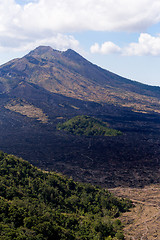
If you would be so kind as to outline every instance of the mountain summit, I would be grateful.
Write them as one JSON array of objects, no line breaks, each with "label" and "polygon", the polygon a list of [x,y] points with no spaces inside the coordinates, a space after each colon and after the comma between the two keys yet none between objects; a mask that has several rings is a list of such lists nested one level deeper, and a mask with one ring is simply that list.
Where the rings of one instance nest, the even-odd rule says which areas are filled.
[{"label": "mountain summit", "polygon": [[17,86],[22,81],[24,81],[35,84],[51,92],[61,94],[65,96],[83,100],[92,101],[102,103],[108,103],[125,107],[131,107],[134,111],[151,112],[160,112],[160,105],[159,101],[160,97],[160,88],[148,86],[137,82],[126,79],[101,68],[93,64],[74,51],[70,49],[64,52],[55,50],[48,46],[40,46],[22,58],[11,61],[0,67],[0,92],[4,92]]}]

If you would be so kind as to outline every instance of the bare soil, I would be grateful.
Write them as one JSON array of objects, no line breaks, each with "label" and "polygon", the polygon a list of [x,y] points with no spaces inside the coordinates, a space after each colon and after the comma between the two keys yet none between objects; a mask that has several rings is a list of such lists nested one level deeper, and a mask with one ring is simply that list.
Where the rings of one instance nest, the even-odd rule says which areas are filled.
[{"label": "bare soil", "polygon": [[130,210],[130,212],[125,213],[120,217],[125,226],[124,230],[125,234],[125,239],[128,240],[159,240],[160,238],[160,223],[159,225],[160,217],[160,185],[153,185],[142,188],[126,188],[120,187],[112,189],[109,190],[120,197],[126,197],[131,199],[135,205],[133,209]]}]

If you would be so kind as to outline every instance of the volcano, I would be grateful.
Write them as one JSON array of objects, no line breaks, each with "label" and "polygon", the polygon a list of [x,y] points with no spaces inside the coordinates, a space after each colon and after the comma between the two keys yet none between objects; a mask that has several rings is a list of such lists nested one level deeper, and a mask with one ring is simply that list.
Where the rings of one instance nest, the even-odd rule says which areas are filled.
[{"label": "volcano", "polygon": [[[22,58],[14,59],[0,67],[0,150],[20,156],[37,166],[47,170],[52,169],[70,176],[77,180],[94,183],[105,186],[117,186],[121,185],[134,186],[143,186],[147,184],[160,182],[159,173],[160,168],[159,164],[160,148],[160,88],[146,85],[124,78],[99,67],[90,62],[76,52],[70,49],[66,51],[57,51],[48,46],[40,46],[23,57]],[[122,132],[122,134],[117,136],[79,136],[63,131],[57,130],[57,124],[62,123],[69,119],[79,115],[87,115],[95,118],[107,123],[110,127]]]}]

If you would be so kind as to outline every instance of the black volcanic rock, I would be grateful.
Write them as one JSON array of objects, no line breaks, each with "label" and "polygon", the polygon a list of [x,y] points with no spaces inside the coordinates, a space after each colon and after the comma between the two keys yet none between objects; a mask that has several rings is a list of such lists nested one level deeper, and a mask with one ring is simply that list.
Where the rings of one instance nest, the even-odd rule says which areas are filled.
[{"label": "black volcanic rock", "polygon": [[[159,172],[160,168],[159,164],[160,146],[160,88],[149,86],[123,78],[99,67],[91,63],[74,51],[70,49],[64,52],[58,51],[48,47],[40,46],[22,58],[15,59],[1,66],[0,69],[0,149],[8,153],[12,153],[30,161],[33,164],[46,169],[51,169],[65,173],[77,180],[95,183],[107,186],[117,186],[121,184],[133,186],[143,186],[151,183],[160,182]],[[56,129],[57,123],[62,123],[71,118],[79,115],[86,115],[100,119],[108,123],[110,127],[118,130],[124,133],[120,136],[111,137],[99,136],[76,136]],[[46,117],[47,121],[40,121],[42,116]]]}]

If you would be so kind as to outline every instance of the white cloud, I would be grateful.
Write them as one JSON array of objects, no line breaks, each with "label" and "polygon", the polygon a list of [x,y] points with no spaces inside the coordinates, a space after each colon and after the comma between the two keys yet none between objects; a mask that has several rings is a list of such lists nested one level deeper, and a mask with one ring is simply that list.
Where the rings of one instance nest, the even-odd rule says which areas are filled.
[{"label": "white cloud", "polygon": [[77,50],[79,49],[79,42],[71,35],[62,33],[54,30],[52,19],[49,15],[50,7],[49,1],[46,1],[49,4],[46,4],[46,10],[45,7],[45,1],[38,1],[31,2],[27,4],[19,5],[13,0],[6,0],[4,1],[0,0],[0,52],[13,51],[28,51],[39,45],[49,45],[56,49],[63,50],[70,48]]},{"label": "white cloud", "polygon": [[[59,50],[67,50],[69,48],[76,49],[74,50],[79,49],[79,43],[73,36],[69,36],[61,34],[56,34],[56,35],[51,37],[38,40],[34,41],[35,42],[31,42],[27,44],[26,43],[25,50],[27,50],[32,49],[38,46],[43,45],[47,45]],[[24,47],[22,45],[20,50],[23,51]]]},{"label": "white cloud", "polygon": [[[87,30],[94,31],[141,31],[154,24],[160,22],[160,0],[98,0],[83,0],[79,1],[71,0],[24,0],[22,5],[18,4],[21,0],[0,0],[0,49],[6,48],[15,49],[22,49],[22,47],[26,48],[31,45],[35,45],[35,43],[43,42],[62,49],[68,47],[73,47],[76,51],[78,44],[77,40],[67,34],[68,32],[87,31]],[[111,42],[106,42],[101,47],[99,46],[97,51],[99,51],[104,54],[115,52],[120,52],[120,48]],[[128,46],[130,50],[136,48],[137,50],[137,45]],[[92,51],[96,51],[96,46],[92,47]]]},{"label": "white cloud", "polygon": [[43,0],[31,1],[23,6],[19,5],[13,0],[0,0],[0,30],[4,28],[9,30],[13,30],[17,29],[23,31],[21,32],[40,34],[49,31],[50,33],[54,31],[63,32],[83,30],[112,31],[136,31],[143,30],[152,25],[160,21],[160,1],[158,0],[109,0],[83,0],[79,1],[71,0]]},{"label": "white cloud", "polygon": [[79,1],[71,0],[38,0],[40,1],[30,3],[25,5],[21,12],[22,14],[19,15],[19,20],[22,25],[27,29],[32,29],[36,27],[39,30],[64,31],[91,30],[107,31],[113,30],[118,31],[122,30],[131,31],[137,31],[143,30],[155,23],[160,22],[160,1],[158,0],[101,0],[83,0]]},{"label": "white cloud", "polygon": [[[34,40],[35,39],[24,38],[20,37],[16,39],[10,38],[5,46],[4,47],[4,43],[5,39],[0,39],[0,51],[11,51],[11,50],[15,52],[28,51],[38,46],[43,45],[48,45],[56,49],[61,50],[65,50],[69,48],[71,48],[77,50],[79,49],[79,42],[72,36],[70,36],[62,34],[59,33],[52,36],[52,37]],[[2,46],[3,44],[3,48]]]},{"label": "white cloud", "polygon": [[91,53],[95,53],[108,54],[115,53],[119,53],[121,52],[121,48],[113,43],[109,41],[108,42],[104,42],[100,47],[98,43],[96,43],[93,45],[92,45],[90,49]]},{"label": "white cloud", "polygon": [[104,42],[101,46],[97,43],[96,43],[90,47],[90,49],[91,53],[110,54],[114,53],[118,53],[125,56],[140,56],[149,55],[156,56],[160,56],[160,36],[154,37],[147,33],[141,33],[137,43],[131,43],[127,46],[121,48],[113,43],[111,42]]},{"label": "white cloud", "polygon": [[137,43],[130,43],[128,47],[124,48],[123,54],[126,55],[132,56],[134,55],[138,56],[147,55],[157,56],[160,55],[160,36],[155,37],[150,35],[151,34],[143,33],[142,33],[139,38]]}]

